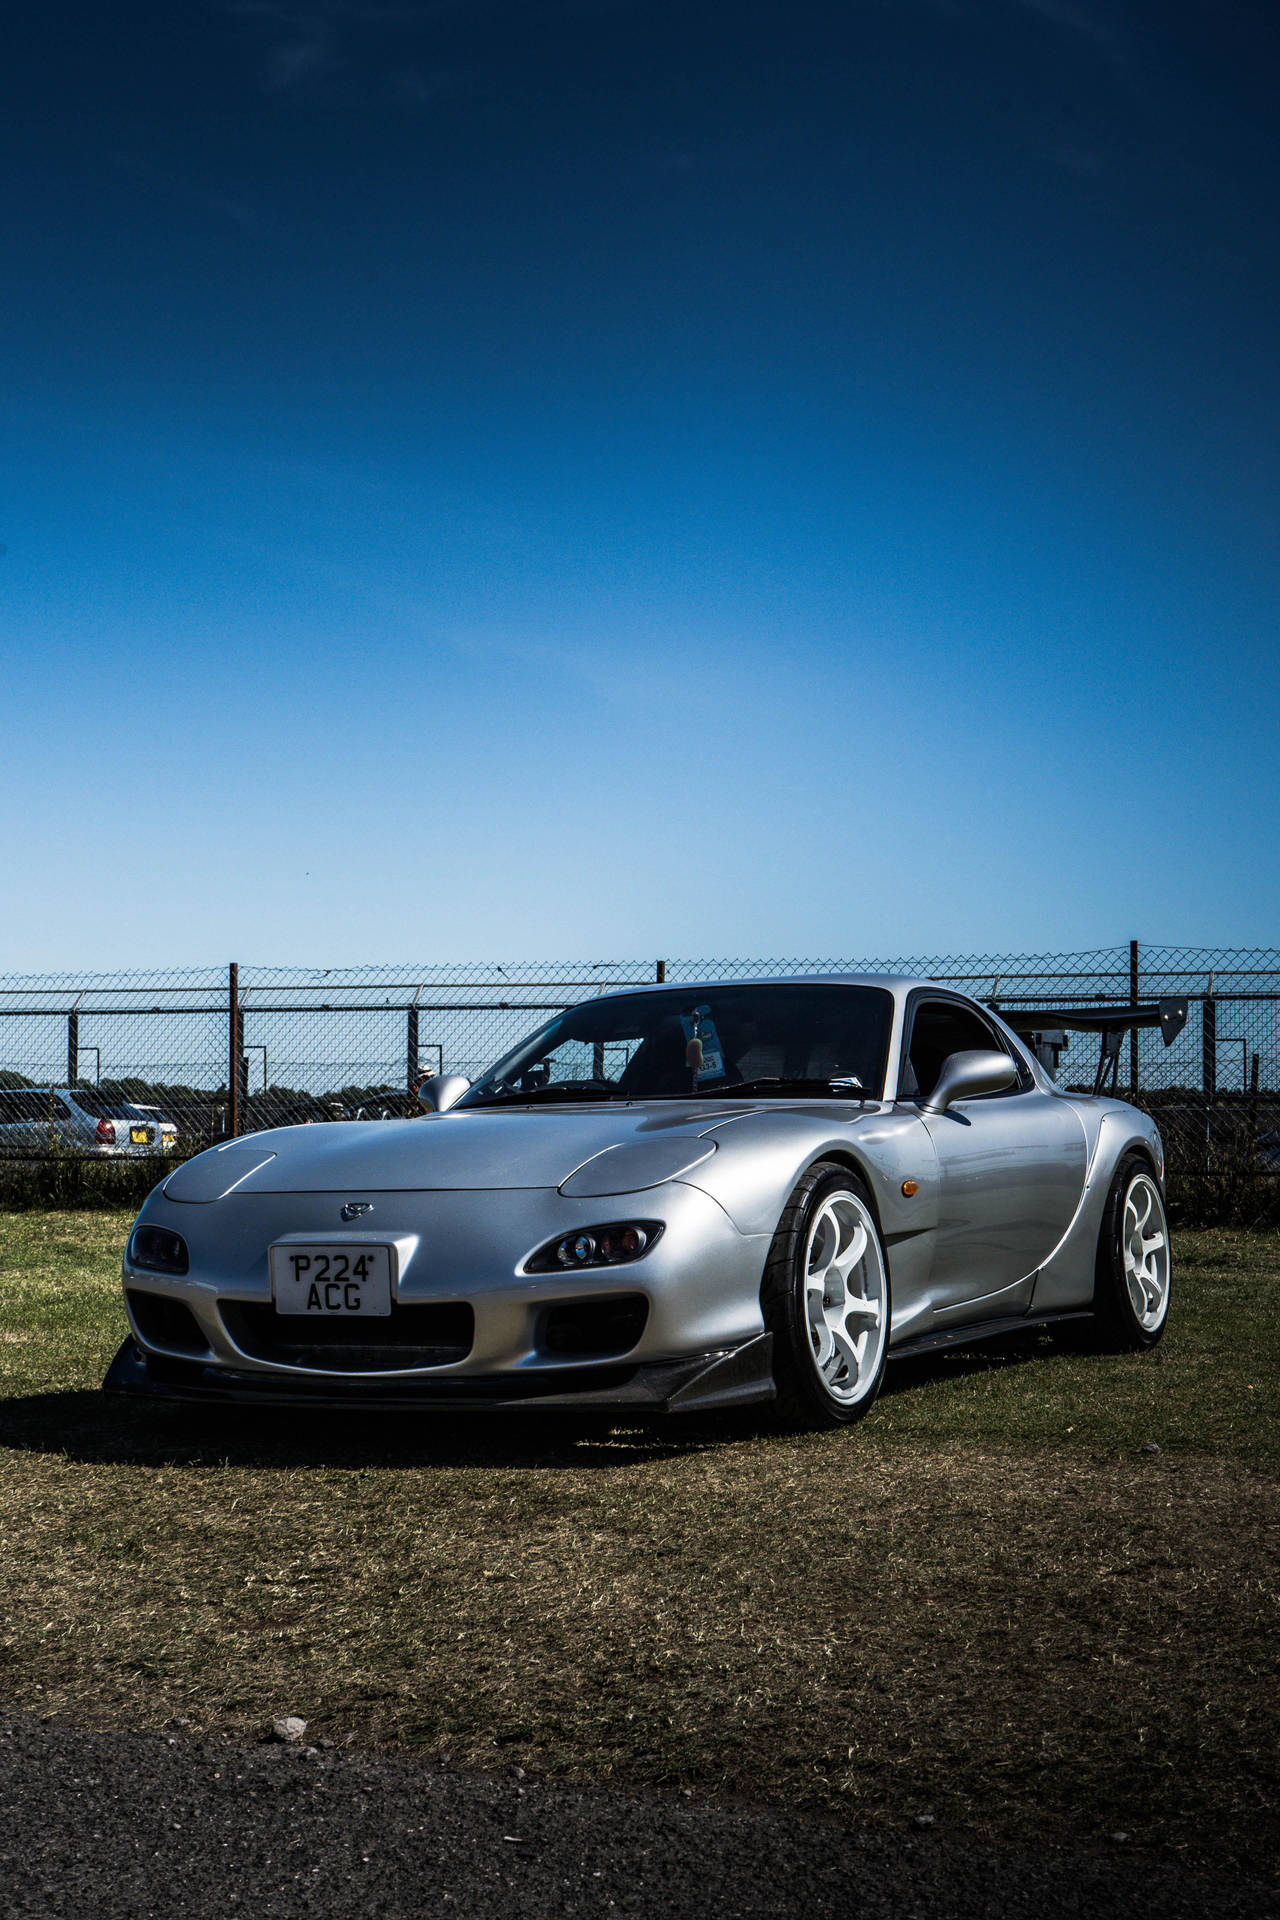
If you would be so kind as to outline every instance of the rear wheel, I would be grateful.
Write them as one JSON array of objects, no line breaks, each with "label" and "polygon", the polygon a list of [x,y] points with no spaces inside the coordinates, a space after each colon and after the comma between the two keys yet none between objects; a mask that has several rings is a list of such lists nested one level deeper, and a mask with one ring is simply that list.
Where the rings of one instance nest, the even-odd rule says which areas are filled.
[{"label": "rear wheel", "polygon": [[1163,1197],[1149,1161],[1137,1152],[1124,1155],[1117,1169],[1104,1210],[1096,1259],[1094,1306],[1096,1328],[1100,1344],[1113,1351],[1139,1351],[1154,1347],[1164,1332],[1171,1295],[1171,1267],[1169,1233]]},{"label": "rear wheel", "polygon": [[865,1414],[879,1391],[885,1369],[890,1316],[887,1264],[869,1192],[859,1177],[844,1167],[820,1162],[802,1178],[784,1211],[773,1241],[761,1291],[766,1328],[774,1335],[774,1369],[778,1412],[788,1424],[810,1426],[850,1424]]}]

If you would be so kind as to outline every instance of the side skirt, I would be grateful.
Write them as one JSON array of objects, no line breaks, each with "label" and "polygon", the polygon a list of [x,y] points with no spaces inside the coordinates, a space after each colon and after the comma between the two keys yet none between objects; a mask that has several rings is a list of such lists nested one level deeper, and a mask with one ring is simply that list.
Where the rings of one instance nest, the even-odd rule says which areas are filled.
[{"label": "side skirt", "polygon": [[1094,1317],[1089,1311],[1071,1311],[1012,1316],[986,1320],[915,1336],[889,1349],[888,1361],[916,1357],[954,1347],[963,1347],[1018,1331],[1051,1325],[1089,1320]]}]

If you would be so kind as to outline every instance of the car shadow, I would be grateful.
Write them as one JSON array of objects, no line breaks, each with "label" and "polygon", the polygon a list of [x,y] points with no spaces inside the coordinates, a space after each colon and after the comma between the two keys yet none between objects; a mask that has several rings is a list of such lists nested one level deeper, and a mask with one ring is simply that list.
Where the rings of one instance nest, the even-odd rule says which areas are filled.
[{"label": "car shadow", "polygon": [[[608,1416],[455,1410],[417,1414],[367,1408],[344,1418],[317,1408],[256,1408],[137,1403],[93,1391],[74,1390],[22,1396],[0,1401],[0,1446],[93,1464],[159,1467],[184,1465],[289,1470],[308,1465],[344,1468],[511,1467],[550,1471],[617,1468],[689,1457],[769,1434],[767,1407],[636,1422]],[[1045,1336],[1027,1329],[983,1344],[898,1361],[888,1368],[882,1394],[893,1397],[977,1373],[1003,1370],[1052,1356],[1057,1350]]]},{"label": "car shadow", "polygon": [[364,1409],[344,1419],[316,1408],[239,1408],[130,1403],[93,1391],[63,1391],[0,1400],[0,1446],[93,1464],[161,1467],[186,1465],[291,1470],[307,1465],[357,1469],[435,1467],[610,1468],[689,1455],[722,1445],[746,1431],[741,1416],[626,1424],[600,1418],[494,1411],[417,1414]]},{"label": "car shadow", "polygon": [[894,1361],[887,1370],[880,1397],[893,1396],[984,1373],[1004,1371],[1036,1361],[1067,1357],[1072,1349],[1041,1327],[1014,1330],[996,1338]]}]

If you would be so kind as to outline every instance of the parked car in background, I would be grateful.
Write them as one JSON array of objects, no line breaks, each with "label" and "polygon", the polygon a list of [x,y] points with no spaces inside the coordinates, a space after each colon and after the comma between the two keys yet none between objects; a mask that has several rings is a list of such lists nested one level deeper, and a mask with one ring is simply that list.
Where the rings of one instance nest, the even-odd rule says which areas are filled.
[{"label": "parked car in background", "polygon": [[157,1112],[117,1099],[111,1099],[92,1088],[40,1087],[0,1090],[0,1155],[35,1155],[54,1149],[117,1157],[135,1156],[173,1151],[177,1144],[178,1129]]},{"label": "parked car in background", "polygon": [[343,1106],[342,1117],[348,1120],[385,1120],[420,1117],[422,1110],[416,1090],[389,1089],[371,1095],[356,1104]]},{"label": "parked car in background", "polygon": [[160,1127],[163,1151],[170,1152],[176,1149],[179,1139],[179,1130],[176,1123],[156,1106],[125,1101],[126,1116],[131,1122],[135,1120]]}]

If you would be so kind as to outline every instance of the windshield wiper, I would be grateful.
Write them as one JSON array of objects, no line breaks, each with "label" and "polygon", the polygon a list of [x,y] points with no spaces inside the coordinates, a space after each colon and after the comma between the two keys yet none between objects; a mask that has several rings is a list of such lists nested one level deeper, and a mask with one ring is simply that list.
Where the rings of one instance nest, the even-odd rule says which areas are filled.
[{"label": "windshield wiper", "polygon": [[473,1101],[467,1100],[466,1105],[475,1108],[491,1104],[507,1103],[518,1104],[562,1099],[569,1101],[626,1100],[632,1097],[615,1089],[588,1082],[578,1084],[561,1082],[530,1089],[513,1089],[485,1094]]},{"label": "windshield wiper", "polygon": [[873,1097],[864,1089],[855,1085],[850,1077],[834,1076],[826,1078],[791,1078],[783,1076],[759,1076],[752,1078],[698,1089],[697,1098],[733,1092],[771,1091],[785,1093],[802,1093],[818,1092],[830,1097],[854,1097],[864,1102]]}]

